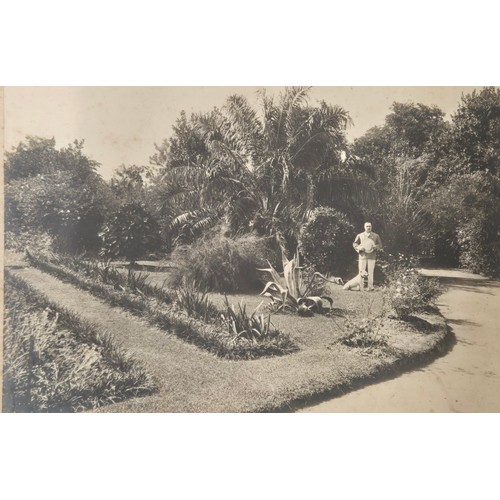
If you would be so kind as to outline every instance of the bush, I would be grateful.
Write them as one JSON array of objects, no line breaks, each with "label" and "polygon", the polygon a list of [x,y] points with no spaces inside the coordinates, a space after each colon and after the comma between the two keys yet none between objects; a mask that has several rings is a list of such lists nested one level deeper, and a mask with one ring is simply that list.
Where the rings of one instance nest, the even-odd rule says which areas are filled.
[{"label": "bush", "polygon": [[483,217],[477,217],[465,223],[461,224],[457,232],[457,237],[460,248],[459,262],[461,266],[473,272],[482,274],[488,276],[498,276],[500,272],[500,252],[498,242],[498,221],[492,220],[488,221],[484,215]]},{"label": "bush", "polygon": [[27,230],[21,233],[18,233],[10,231],[5,232],[5,248],[12,250],[16,252],[23,253],[27,250],[31,251],[32,253],[43,254],[52,252],[54,245],[54,238],[46,233],[38,231],[29,231]]},{"label": "bush", "polygon": [[219,232],[215,232],[197,241],[191,245],[177,247],[171,255],[171,260],[173,267],[169,281],[169,286],[178,287],[184,282],[196,282],[201,289],[212,291],[231,293],[258,289],[261,284],[260,276],[256,269],[266,265],[266,240],[254,235],[247,235],[239,237],[233,239],[225,236]]},{"label": "bush", "polygon": [[405,319],[415,313],[422,312],[430,307],[435,305],[435,301],[439,294],[439,284],[436,279],[425,277],[419,274],[415,268],[411,267],[405,268],[403,267],[392,273],[387,287],[385,292],[388,303],[392,309],[395,316],[400,319]]},{"label": "bush", "polygon": [[375,348],[383,348],[388,346],[387,337],[383,331],[383,324],[381,318],[377,317],[366,317],[355,322],[349,319],[345,320],[347,331],[339,340],[339,342],[349,347],[361,348],[371,350]]},{"label": "bush", "polygon": [[331,208],[319,207],[313,211],[301,230],[299,240],[301,252],[306,259],[314,265],[319,272],[345,276],[346,272],[353,260],[352,242],[354,238],[354,227],[345,215]]},{"label": "bush", "polygon": [[154,218],[150,215],[142,204],[134,203],[130,203],[125,205],[106,219],[102,230],[99,236],[102,240],[102,244],[101,255],[107,257],[125,257],[128,261],[133,262],[143,256],[148,252],[157,251],[161,246],[161,242],[159,225]]},{"label": "bush", "polygon": [[391,254],[381,253],[377,258],[377,263],[375,269],[375,277],[378,282],[386,284],[389,284],[393,278],[397,278],[400,273],[410,269],[416,269],[420,264],[420,259],[412,255],[408,255],[400,253],[395,255]]},{"label": "bush", "polygon": [[5,219],[7,231],[17,232],[42,232],[50,234],[54,240],[54,246],[60,251],[74,253],[85,251],[97,252],[99,244],[98,232],[110,205],[108,187],[96,175],[84,180],[74,178],[63,172],[58,172],[48,175],[40,175],[35,177],[13,181],[5,187]]}]

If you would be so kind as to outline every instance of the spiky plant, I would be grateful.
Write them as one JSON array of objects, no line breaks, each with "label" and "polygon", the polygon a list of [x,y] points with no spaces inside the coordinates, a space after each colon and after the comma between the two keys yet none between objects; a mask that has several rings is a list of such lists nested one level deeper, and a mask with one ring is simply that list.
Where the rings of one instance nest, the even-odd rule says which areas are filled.
[{"label": "spiky plant", "polygon": [[276,311],[290,311],[298,313],[305,316],[312,315],[313,312],[322,312],[326,301],[329,305],[330,310],[333,305],[332,297],[324,296],[308,295],[313,289],[318,280],[326,281],[338,284],[342,284],[342,280],[338,278],[331,280],[327,278],[318,272],[312,273],[309,278],[304,279],[303,272],[303,268],[300,264],[298,251],[296,251],[294,257],[289,261],[283,253],[283,276],[281,276],[269,262],[269,268],[258,270],[270,274],[272,280],[267,282],[261,295],[271,299],[273,307]]},{"label": "spiky plant", "polygon": [[233,341],[244,338],[250,341],[257,342],[277,337],[280,335],[279,330],[275,329],[271,322],[270,313],[266,316],[257,313],[262,303],[249,315],[246,311],[246,304],[239,303],[238,310],[229,302],[226,295],[225,300],[225,309],[220,316],[223,323],[229,332],[234,335]]}]

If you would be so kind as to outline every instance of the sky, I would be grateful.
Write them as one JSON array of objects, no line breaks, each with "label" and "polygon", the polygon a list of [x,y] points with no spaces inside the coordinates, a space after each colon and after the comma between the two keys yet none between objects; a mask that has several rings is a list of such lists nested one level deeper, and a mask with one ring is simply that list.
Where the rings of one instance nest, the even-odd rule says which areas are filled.
[{"label": "sky", "polygon": [[[110,178],[114,170],[121,165],[147,165],[155,150],[154,143],[159,144],[172,133],[172,127],[182,110],[188,112],[204,112],[223,105],[227,97],[232,94],[242,94],[255,106],[258,102],[257,91],[264,89],[270,95],[279,93],[284,87],[6,87],[4,97],[5,111],[5,150],[10,151],[28,135],[44,137],[55,137],[57,147],[62,147],[77,139],[85,139],[84,153],[101,164],[100,174],[106,179]],[[371,127],[382,124],[393,102],[417,102],[429,105],[438,105],[446,114],[447,119],[456,110],[462,94],[471,92],[475,87],[313,87],[310,93],[310,104],[323,100],[330,104],[340,105],[348,111],[354,123],[347,131],[348,138],[352,140],[362,135]]]}]

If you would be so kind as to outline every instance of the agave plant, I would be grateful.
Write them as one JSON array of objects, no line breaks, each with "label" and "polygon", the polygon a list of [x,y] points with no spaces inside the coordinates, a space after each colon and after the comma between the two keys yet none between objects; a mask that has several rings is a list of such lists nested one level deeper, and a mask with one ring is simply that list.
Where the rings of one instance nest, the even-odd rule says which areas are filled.
[{"label": "agave plant", "polygon": [[283,275],[280,275],[273,266],[269,262],[269,268],[258,270],[269,273],[272,277],[272,281],[268,281],[260,295],[270,298],[276,311],[289,311],[296,312],[304,316],[309,316],[316,312],[322,313],[326,301],[331,309],[333,305],[332,297],[324,296],[308,295],[319,280],[342,284],[342,280],[338,278],[331,280],[327,278],[318,272],[314,272],[308,279],[304,279],[302,268],[299,263],[299,254],[297,250],[294,257],[289,261],[283,253]]}]

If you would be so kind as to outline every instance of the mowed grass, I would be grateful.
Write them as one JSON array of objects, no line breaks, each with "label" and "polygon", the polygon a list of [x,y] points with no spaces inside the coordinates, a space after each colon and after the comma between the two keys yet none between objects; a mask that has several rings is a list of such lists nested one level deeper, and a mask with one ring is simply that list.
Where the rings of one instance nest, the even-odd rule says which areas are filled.
[{"label": "mowed grass", "polygon": [[[407,322],[385,319],[382,328],[387,343],[371,348],[348,347],[340,341],[353,322],[361,321],[368,310],[377,314],[383,303],[382,293],[347,292],[336,286],[330,287],[335,307],[331,315],[316,315],[309,319],[290,314],[272,314],[272,322],[291,335],[299,350],[286,355],[247,360],[230,360],[222,359],[174,336],[166,336],[164,332],[127,313],[124,309],[111,307],[86,292],[34,269],[27,268],[18,272],[51,295],[52,299],[94,322],[102,322],[111,333],[119,334],[124,349],[137,357],[158,382],[158,391],[150,396],[135,398],[93,410],[100,412],[248,412],[289,411],[322,397],[340,395],[399,372],[403,369],[426,362],[448,347],[450,337],[444,322],[439,315],[428,315],[419,321]],[[228,296],[230,303],[245,302],[249,311],[263,300],[256,293]],[[160,285],[166,277],[166,273],[151,273],[148,279]],[[224,295],[211,293],[211,299],[220,306],[224,300]]]},{"label": "mowed grass", "polygon": [[[383,291],[367,292],[343,291],[341,286],[331,285],[330,290],[334,302],[332,313],[305,318],[294,314],[272,314],[272,321],[278,328],[290,335],[299,347],[298,351],[285,356],[247,361],[226,362],[192,354],[183,361],[184,369],[175,372],[175,394],[169,393],[167,403],[159,398],[149,398],[152,406],[138,400],[110,407],[106,411],[265,411],[287,411],[307,404],[312,398],[329,397],[343,394],[361,386],[395,374],[407,368],[426,361],[446,350],[451,339],[442,317],[436,314],[420,315],[420,320],[407,322],[386,318],[380,319],[385,345],[366,347],[349,347],[340,342],[354,323],[362,321],[365,317],[379,314],[384,306]],[[227,296],[230,303],[237,304],[241,302],[251,311],[264,300],[257,293],[251,294],[235,294]],[[150,273],[150,283],[162,284],[167,277],[167,272]],[[224,304],[225,294],[210,293],[210,298],[219,308]],[[261,307],[264,311],[268,302],[265,298]]]}]

